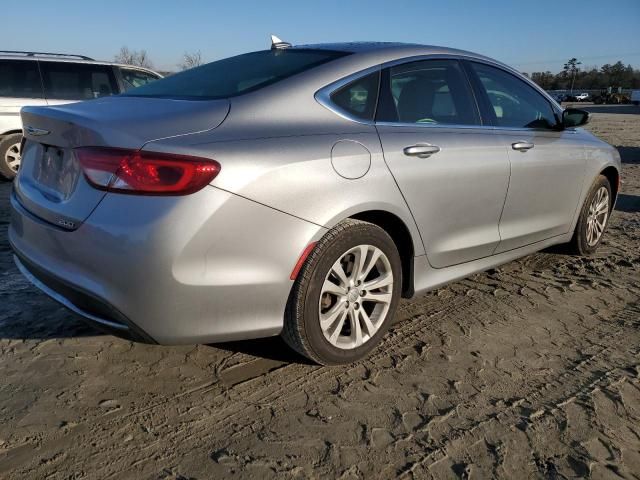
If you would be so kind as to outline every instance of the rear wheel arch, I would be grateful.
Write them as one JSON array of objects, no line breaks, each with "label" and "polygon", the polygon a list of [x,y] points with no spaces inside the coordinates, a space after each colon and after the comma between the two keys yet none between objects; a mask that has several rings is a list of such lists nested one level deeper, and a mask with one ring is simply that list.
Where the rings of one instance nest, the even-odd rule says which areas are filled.
[{"label": "rear wheel arch", "polygon": [[394,214],[383,210],[369,210],[352,215],[348,218],[369,222],[383,229],[393,240],[400,254],[402,270],[402,298],[411,298],[414,294],[414,257],[415,255],[413,239],[409,229],[403,220]]}]

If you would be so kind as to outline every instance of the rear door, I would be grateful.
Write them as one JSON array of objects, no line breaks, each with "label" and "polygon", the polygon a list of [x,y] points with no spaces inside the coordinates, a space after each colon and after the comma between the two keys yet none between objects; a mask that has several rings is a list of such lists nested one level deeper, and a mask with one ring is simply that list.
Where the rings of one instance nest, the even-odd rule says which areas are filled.
[{"label": "rear door", "polygon": [[500,223],[501,242],[495,253],[506,251],[569,232],[577,208],[585,171],[585,152],[572,129],[560,131],[555,128],[557,121],[553,108],[546,98],[523,80],[498,67],[476,62],[469,62],[471,74],[477,89],[477,96],[486,107],[487,114],[502,137],[504,147],[508,152],[511,165],[510,184]]},{"label": "rear door", "polygon": [[93,99],[118,94],[119,90],[112,67],[108,65],[54,61],[39,61],[42,74],[45,97],[49,105],[61,104]]},{"label": "rear door", "polygon": [[37,61],[21,59],[0,60],[0,134],[22,129],[22,124],[20,118],[20,107],[28,105],[45,105],[42,84]]},{"label": "rear door", "polygon": [[509,160],[500,136],[491,129],[483,127],[469,83],[461,65],[457,60],[423,60],[399,65],[383,70],[376,123],[387,163],[409,206],[418,226],[430,264],[437,269],[491,255],[500,241],[498,224],[509,182]]}]

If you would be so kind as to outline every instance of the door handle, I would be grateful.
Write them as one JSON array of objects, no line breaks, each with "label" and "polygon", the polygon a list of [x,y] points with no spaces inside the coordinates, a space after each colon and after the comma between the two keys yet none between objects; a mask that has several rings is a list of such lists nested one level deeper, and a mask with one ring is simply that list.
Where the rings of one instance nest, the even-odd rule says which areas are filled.
[{"label": "door handle", "polygon": [[516,142],[511,145],[513,149],[518,151],[525,152],[530,149],[534,148],[534,144],[529,142],[521,141],[520,142]]},{"label": "door handle", "polygon": [[420,158],[426,158],[441,151],[440,147],[434,145],[426,144],[417,144],[410,146],[404,148],[404,154],[408,156],[416,156]]}]

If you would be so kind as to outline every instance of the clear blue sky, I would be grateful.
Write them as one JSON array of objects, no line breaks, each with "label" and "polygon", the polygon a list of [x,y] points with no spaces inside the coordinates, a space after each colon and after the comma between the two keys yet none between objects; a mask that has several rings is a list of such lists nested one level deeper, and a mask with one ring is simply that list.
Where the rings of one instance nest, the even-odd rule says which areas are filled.
[{"label": "clear blue sky", "polygon": [[158,70],[175,70],[184,51],[200,50],[207,61],[267,47],[271,32],[290,42],[299,43],[364,40],[412,42],[448,46],[476,51],[503,61],[523,71],[560,70],[567,59],[575,56],[587,66],[622,61],[640,69],[640,0],[537,0],[416,0],[326,0],[322,1],[290,0],[255,1],[229,0],[221,2],[198,0],[108,0],[104,1],[30,0],[16,5],[9,16],[5,15],[0,30],[0,48],[11,50],[33,50],[78,53],[109,61],[123,44],[133,49],[146,49]]}]

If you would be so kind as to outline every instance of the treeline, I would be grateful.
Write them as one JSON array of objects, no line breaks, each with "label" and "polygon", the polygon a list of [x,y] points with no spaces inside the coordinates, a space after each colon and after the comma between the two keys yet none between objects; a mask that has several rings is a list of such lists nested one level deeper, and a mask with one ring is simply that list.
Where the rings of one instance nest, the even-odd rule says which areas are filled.
[{"label": "treeline", "polygon": [[573,90],[589,90],[606,88],[610,86],[615,88],[620,87],[624,89],[640,89],[640,70],[634,68],[630,65],[625,65],[620,61],[614,64],[606,64],[600,67],[580,68],[576,59],[571,59],[560,73],[554,74],[549,71],[543,72],[534,72],[529,75],[524,73],[545,90],[570,90],[573,84]]}]

